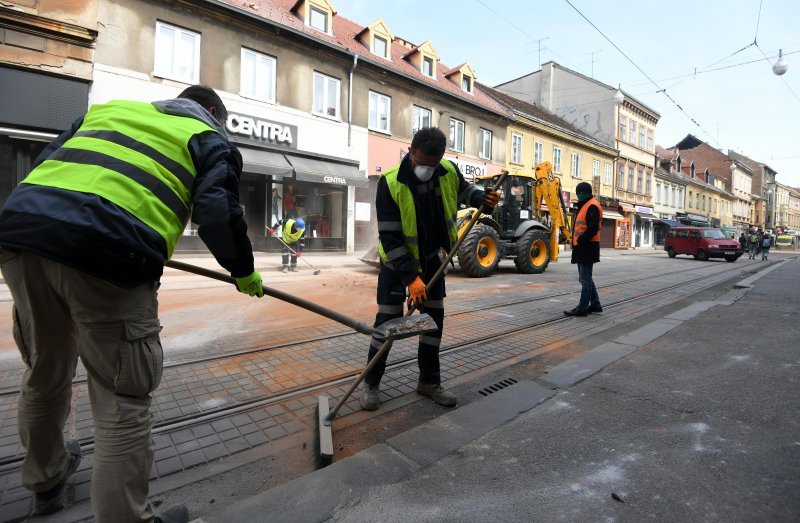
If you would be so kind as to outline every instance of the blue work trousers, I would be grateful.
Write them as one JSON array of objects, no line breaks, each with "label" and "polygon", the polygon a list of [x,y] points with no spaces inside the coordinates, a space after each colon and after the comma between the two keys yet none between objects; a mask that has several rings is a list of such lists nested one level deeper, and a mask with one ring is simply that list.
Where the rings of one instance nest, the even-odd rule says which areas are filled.
[{"label": "blue work trousers", "polygon": [[577,308],[581,310],[586,310],[591,306],[601,306],[598,293],[592,277],[593,265],[592,263],[578,263],[579,281],[581,285],[581,294],[579,303]]}]

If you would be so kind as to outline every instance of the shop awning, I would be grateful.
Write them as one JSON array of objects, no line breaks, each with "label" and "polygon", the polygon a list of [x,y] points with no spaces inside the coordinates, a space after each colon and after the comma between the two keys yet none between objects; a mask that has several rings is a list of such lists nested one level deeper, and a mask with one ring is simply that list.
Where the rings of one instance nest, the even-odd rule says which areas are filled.
[{"label": "shop awning", "polygon": [[243,171],[266,175],[271,175],[281,177],[292,177],[294,170],[282,154],[261,150],[244,147],[238,147],[243,159]]},{"label": "shop awning", "polygon": [[329,161],[325,161],[290,155],[286,155],[286,157],[294,168],[296,179],[300,181],[307,181],[321,183],[356,186],[363,186],[367,184],[367,178],[358,169],[355,165],[351,165]]},{"label": "shop awning", "polygon": [[683,224],[677,221],[665,219],[661,219],[657,220],[659,221],[663,224],[668,226],[669,227],[679,227],[683,226]]},{"label": "shop awning", "polygon": [[617,212],[609,211],[604,209],[603,212],[603,219],[609,219],[618,220],[625,219],[625,217]]},{"label": "shop awning", "polygon": [[640,219],[649,220],[657,220],[657,218],[655,215],[648,213],[637,213],[637,215]]},{"label": "shop awning", "polygon": [[623,211],[625,213],[635,213],[636,211],[634,207],[628,204],[624,203],[620,203],[620,207]]}]

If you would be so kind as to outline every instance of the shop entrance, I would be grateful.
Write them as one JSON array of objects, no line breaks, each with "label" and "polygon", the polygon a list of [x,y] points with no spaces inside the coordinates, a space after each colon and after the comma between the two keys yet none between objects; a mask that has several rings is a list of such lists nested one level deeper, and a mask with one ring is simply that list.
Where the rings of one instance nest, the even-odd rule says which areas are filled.
[{"label": "shop entrance", "polygon": [[[284,179],[272,182],[268,196],[267,212],[265,212],[265,220],[271,226],[277,224],[280,220],[301,218],[306,222],[305,247],[307,251],[346,251],[347,187]],[[280,251],[281,245],[276,238],[268,238],[267,251]]]}]

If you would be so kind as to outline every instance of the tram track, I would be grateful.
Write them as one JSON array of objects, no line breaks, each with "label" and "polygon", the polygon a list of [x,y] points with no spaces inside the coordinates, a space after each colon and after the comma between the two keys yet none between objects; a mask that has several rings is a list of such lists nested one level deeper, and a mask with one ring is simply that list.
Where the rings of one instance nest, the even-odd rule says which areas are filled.
[{"label": "tram track", "polygon": [[[162,366],[165,370],[235,358],[273,351],[278,349],[358,335],[349,329],[324,335],[292,340],[280,343],[254,347],[249,347],[233,351],[223,351],[222,353],[203,357],[174,361],[166,363]],[[473,314],[477,312],[485,312],[504,307],[509,307],[530,302],[530,298],[516,300],[475,307],[471,307],[467,310],[455,310],[446,314],[446,318],[455,318],[467,314]],[[607,289],[638,282],[652,280],[652,276],[631,278],[615,281],[598,286],[599,290]],[[536,301],[549,300],[573,294],[575,290],[570,291],[562,291],[534,297]],[[0,398],[17,395],[21,392],[18,386],[0,389]],[[686,269],[661,273],[658,276],[669,276],[677,274],[686,274]],[[84,376],[73,380],[73,385],[85,384],[87,380]],[[703,267],[697,270],[707,269],[710,267]]]},{"label": "tram track", "polygon": [[[337,386],[351,381],[358,373],[357,371],[326,378],[294,388],[284,389],[280,393],[262,395],[246,400],[240,400],[233,404],[227,404],[198,413],[171,418],[155,423],[153,434],[165,434],[228,417],[239,413],[285,401]],[[710,267],[704,267],[696,270],[699,274],[693,278],[670,284],[605,303],[603,307],[612,310],[617,307],[668,292],[685,285],[707,283],[700,288],[707,288],[735,278],[749,270],[744,268],[729,272]],[[521,326],[513,326],[484,336],[442,347],[440,353],[444,355],[458,352],[490,340],[500,339],[571,320],[556,313],[551,313],[540,320]],[[453,312],[451,316],[478,313],[531,302],[531,299],[521,299],[468,310]],[[19,467],[22,460],[21,455],[0,460],[0,473],[10,472]],[[656,275],[615,281],[599,287],[605,289],[643,281],[652,281]],[[394,360],[387,365],[387,370],[405,367],[416,362],[416,355]],[[234,352],[229,354],[175,363],[183,365],[200,363],[226,357],[234,357]],[[536,296],[536,301],[551,299],[575,293],[568,291]],[[79,439],[83,451],[91,451],[95,445],[91,436]],[[236,353],[235,357],[272,350],[278,348],[274,346]],[[349,332],[322,337],[315,340],[359,335]],[[685,277],[687,270],[661,273],[656,277],[673,276],[679,272]],[[312,342],[308,341],[281,343],[280,348]]]}]

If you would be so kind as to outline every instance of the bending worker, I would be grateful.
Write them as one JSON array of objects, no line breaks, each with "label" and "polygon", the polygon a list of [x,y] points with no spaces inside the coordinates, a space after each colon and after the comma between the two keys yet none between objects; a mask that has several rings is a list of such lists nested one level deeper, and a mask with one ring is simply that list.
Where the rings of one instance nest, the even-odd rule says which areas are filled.
[{"label": "bending worker", "polygon": [[290,218],[284,221],[279,221],[274,227],[269,229],[272,235],[278,227],[282,225],[280,238],[282,242],[282,273],[288,273],[290,260],[291,262],[291,272],[297,272],[297,257],[302,255],[302,251],[304,247],[304,240],[303,235],[305,231],[305,221],[301,218],[294,219]]},{"label": "bending worker", "polygon": [[67,480],[80,464],[81,448],[76,439],[65,444],[62,432],[70,410],[73,378],[79,356],[86,369],[90,402],[94,419],[94,456],[90,496],[97,522],[188,522],[186,506],[174,505],[156,517],[147,499],[153,455],[151,393],[159,384],[164,366],[156,295],[166,260],[170,259],[190,217],[198,226],[198,233],[219,262],[235,279],[240,293],[263,297],[261,276],[254,268],[253,254],[237,193],[243,160],[224,132],[226,108],[212,88],[196,85],[185,89],[176,99],[150,103],[118,100],[94,106],[42,152],[30,173],[10,195],[0,217],[0,265],[14,302],[16,342],[26,366],[22,379],[18,411],[19,437],[27,452],[22,465],[22,484],[34,494],[31,517],[61,510]]},{"label": "bending worker", "polygon": [[[377,289],[378,310],[375,326],[403,315],[407,289],[409,294],[408,305],[413,301],[418,309],[431,315],[439,329],[434,333],[420,336],[418,350],[419,378],[416,391],[445,406],[454,406],[457,397],[441,388],[439,349],[443,330],[445,286],[444,274],[426,293],[426,284],[441,266],[440,250],[449,251],[457,239],[456,214],[459,201],[476,208],[484,203],[493,208],[500,196],[496,191],[487,192],[466,182],[455,164],[443,158],[447,143],[445,135],[437,128],[423,128],[414,135],[409,151],[399,166],[387,171],[379,180],[376,199],[381,264]],[[386,354],[365,377],[360,403],[364,410],[375,410],[380,406],[379,385],[385,370],[386,360]],[[384,340],[372,337],[368,355],[369,361],[374,357]]]}]

